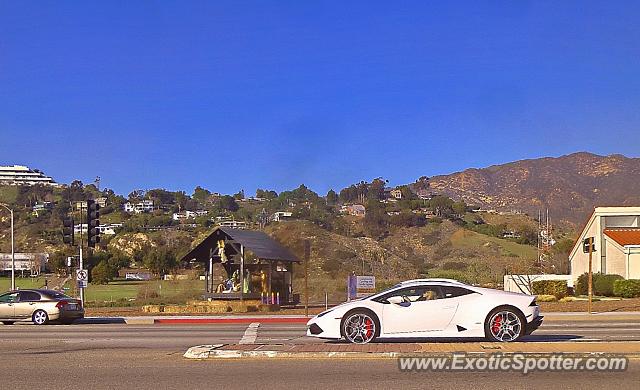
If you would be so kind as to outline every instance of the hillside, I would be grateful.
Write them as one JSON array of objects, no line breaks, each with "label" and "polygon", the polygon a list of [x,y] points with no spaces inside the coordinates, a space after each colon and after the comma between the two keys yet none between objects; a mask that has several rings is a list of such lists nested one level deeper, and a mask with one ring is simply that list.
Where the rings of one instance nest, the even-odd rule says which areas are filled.
[{"label": "hillside", "polygon": [[545,158],[525,160],[479,169],[468,169],[461,172],[433,177],[430,181],[431,187],[449,196],[483,208],[502,210],[520,210],[534,216],[541,210],[548,208],[555,219],[578,224],[586,218],[594,206],[613,205],[640,205],[640,158],[630,158],[620,155],[601,156],[584,152],[553,158]]},{"label": "hillside", "polygon": [[[516,269],[525,267],[536,258],[536,248],[489,236],[465,229],[449,221],[422,227],[402,228],[396,230],[380,241],[365,237],[350,237],[330,232],[307,221],[291,221],[270,225],[266,232],[291,249],[302,259],[303,255],[303,239],[309,239],[311,244],[311,254],[309,268],[310,287],[315,299],[320,299],[326,290],[331,297],[339,298],[343,294],[346,277],[352,272],[374,275],[385,284],[405,279],[429,276],[454,277],[472,282],[490,283],[501,281],[505,268]],[[304,275],[302,265],[295,268],[295,275],[299,286]]]}]

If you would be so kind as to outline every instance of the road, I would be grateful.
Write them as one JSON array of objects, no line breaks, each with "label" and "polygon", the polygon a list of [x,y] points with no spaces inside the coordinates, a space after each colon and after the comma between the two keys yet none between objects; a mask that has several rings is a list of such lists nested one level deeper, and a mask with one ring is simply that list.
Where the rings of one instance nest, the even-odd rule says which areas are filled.
[{"label": "road", "polygon": [[[323,388],[341,386],[356,388],[423,388],[428,387],[455,388],[533,388],[546,387],[579,388],[602,388],[615,382],[616,388],[636,388],[640,375],[640,362],[633,360],[630,370],[624,373],[535,373],[524,376],[518,373],[459,373],[403,373],[398,371],[396,360],[289,360],[273,359],[188,361],[181,356],[188,347],[201,344],[238,343],[247,332],[248,324],[184,325],[136,325],[104,324],[66,326],[54,325],[43,327],[28,325],[0,326],[0,352],[5,368],[10,367],[11,375],[3,375],[3,388],[65,387],[69,389],[136,388]],[[609,340],[614,341],[640,340],[640,324],[622,320],[618,321],[570,322],[549,322],[528,339],[532,342]],[[255,339],[248,341],[258,343],[315,343],[319,341],[304,336],[304,326],[300,324],[260,324]]]}]

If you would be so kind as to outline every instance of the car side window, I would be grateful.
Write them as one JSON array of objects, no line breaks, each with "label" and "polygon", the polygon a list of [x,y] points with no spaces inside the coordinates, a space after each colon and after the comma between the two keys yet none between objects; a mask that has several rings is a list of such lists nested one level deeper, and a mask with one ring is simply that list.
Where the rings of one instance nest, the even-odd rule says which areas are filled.
[{"label": "car side window", "polygon": [[13,303],[17,301],[18,293],[8,293],[1,296],[0,297],[0,303]]},{"label": "car side window", "polygon": [[396,296],[399,296],[404,298],[410,302],[417,302],[433,300],[443,298],[439,287],[437,286],[416,286],[418,287],[413,287],[401,289],[392,292],[384,296],[381,301],[387,301],[388,298]]},{"label": "car side window", "polygon": [[466,295],[471,294],[474,292],[465,288],[454,286],[441,286],[443,293],[443,298],[453,298]]},{"label": "car side window", "polygon": [[23,291],[19,293],[19,301],[22,302],[27,302],[38,301],[41,299],[40,294],[30,291]]}]

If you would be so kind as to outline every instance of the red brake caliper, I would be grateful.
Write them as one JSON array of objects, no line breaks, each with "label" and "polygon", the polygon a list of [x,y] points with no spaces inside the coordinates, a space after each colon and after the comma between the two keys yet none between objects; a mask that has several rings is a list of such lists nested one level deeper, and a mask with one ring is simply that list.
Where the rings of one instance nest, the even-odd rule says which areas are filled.
[{"label": "red brake caliper", "polygon": [[501,326],[502,318],[501,316],[497,316],[494,320],[492,326],[492,330],[494,334],[499,332]]},{"label": "red brake caliper", "polygon": [[373,324],[371,320],[367,318],[365,321],[365,326],[367,339],[369,339],[371,336],[373,332]]}]

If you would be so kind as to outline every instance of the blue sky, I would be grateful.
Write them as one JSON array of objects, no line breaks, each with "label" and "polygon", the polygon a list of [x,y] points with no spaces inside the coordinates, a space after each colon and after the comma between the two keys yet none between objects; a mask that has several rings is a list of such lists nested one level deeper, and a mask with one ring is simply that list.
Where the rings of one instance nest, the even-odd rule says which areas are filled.
[{"label": "blue sky", "polygon": [[21,2],[0,0],[0,164],[24,164],[41,169],[63,183],[77,178],[89,182],[101,175],[103,185],[125,194],[135,188],[164,188],[191,192],[197,184],[225,194],[244,189],[251,194],[257,187],[284,190],[303,183],[321,193],[382,175],[395,185],[432,175],[527,158],[554,156],[585,150],[601,154],[617,153],[640,157],[640,9],[638,2],[535,1],[439,2],[411,1],[197,1]]}]

